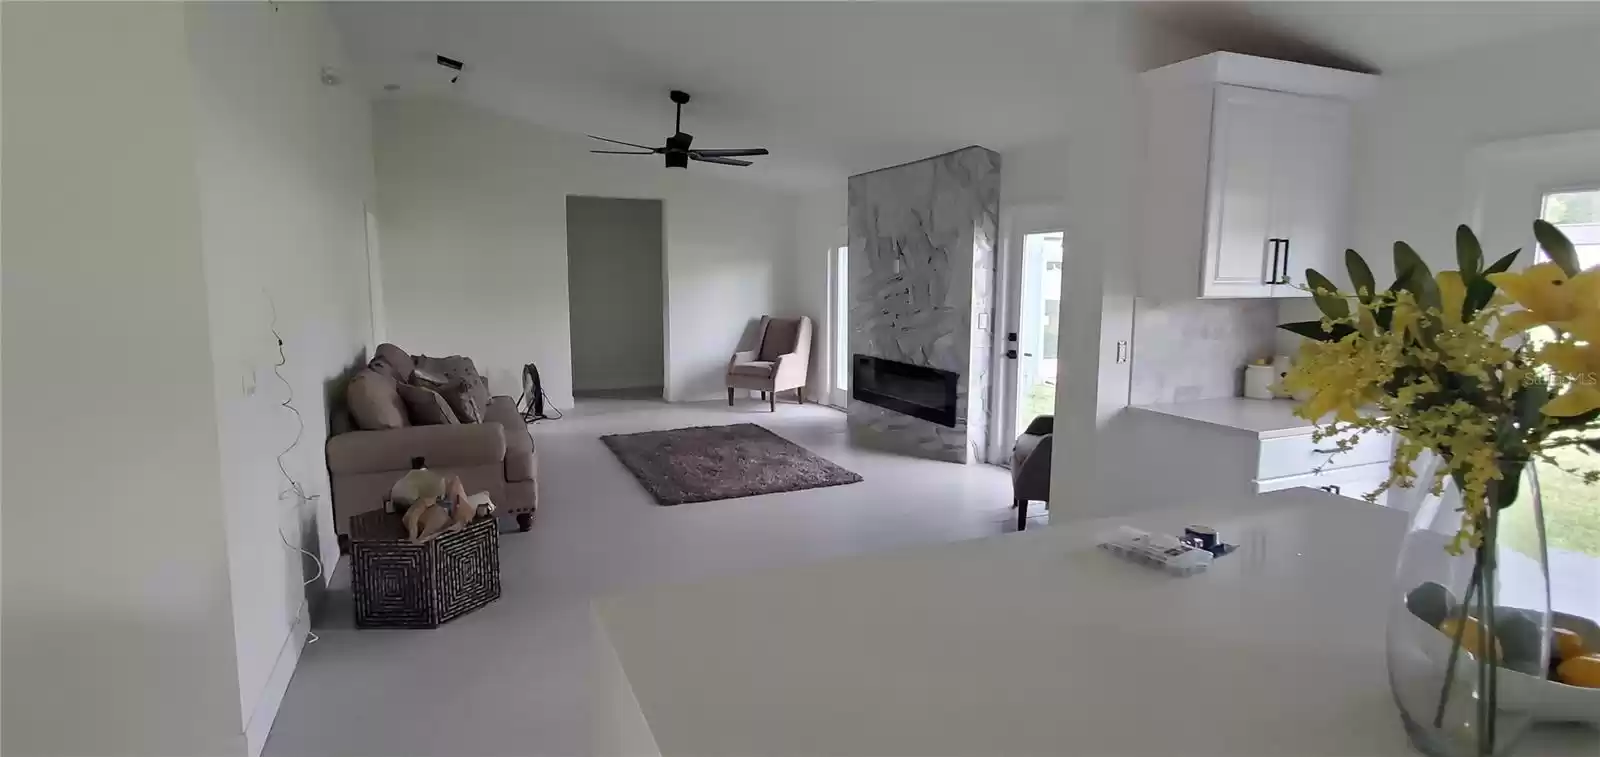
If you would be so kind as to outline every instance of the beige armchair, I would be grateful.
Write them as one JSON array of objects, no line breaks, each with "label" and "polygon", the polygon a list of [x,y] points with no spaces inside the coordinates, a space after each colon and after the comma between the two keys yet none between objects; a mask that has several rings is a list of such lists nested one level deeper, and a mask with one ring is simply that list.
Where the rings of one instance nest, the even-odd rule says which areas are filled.
[{"label": "beige armchair", "polygon": [[777,392],[795,389],[798,403],[803,404],[812,335],[812,323],[808,317],[782,318],[763,316],[756,331],[753,345],[741,345],[741,350],[734,353],[730,360],[727,373],[728,403],[733,406],[735,389],[758,390],[769,400],[769,407],[775,412]]}]

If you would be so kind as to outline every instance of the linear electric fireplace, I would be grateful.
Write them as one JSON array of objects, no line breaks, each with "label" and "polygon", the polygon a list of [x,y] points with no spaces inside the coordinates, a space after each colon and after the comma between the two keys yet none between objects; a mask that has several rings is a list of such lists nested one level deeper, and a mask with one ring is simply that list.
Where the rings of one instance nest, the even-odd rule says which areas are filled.
[{"label": "linear electric fireplace", "polygon": [[957,390],[959,373],[857,354],[853,358],[852,398],[901,413],[953,428],[957,422]]}]

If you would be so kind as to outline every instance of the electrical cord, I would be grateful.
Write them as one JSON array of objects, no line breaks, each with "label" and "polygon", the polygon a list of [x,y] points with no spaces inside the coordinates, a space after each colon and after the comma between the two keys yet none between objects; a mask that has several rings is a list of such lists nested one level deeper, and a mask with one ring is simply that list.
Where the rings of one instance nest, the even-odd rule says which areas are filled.
[{"label": "electrical cord", "polygon": [[[316,502],[321,496],[307,494],[304,486],[287,472],[284,457],[297,448],[303,435],[305,427],[303,416],[298,409],[293,406],[294,392],[292,385],[280,372],[287,362],[284,342],[277,328],[277,315],[275,303],[268,292],[268,302],[271,313],[270,330],[276,342],[278,356],[273,368],[274,375],[286,390],[286,399],[278,404],[292,413],[296,419],[297,431],[294,440],[276,456],[276,463],[280,473],[289,488],[279,491],[280,502],[292,495],[299,505]],[[280,523],[277,528],[280,539],[286,547],[309,557],[316,567],[315,574],[301,583],[303,588],[320,579],[324,574],[324,566],[319,557],[310,551],[291,544]],[[319,642],[319,635],[308,629],[308,644]]]},{"label": "electrical cord", "polygon": [[[527,402],[522,412],[522,419],[527,423],[535,423],[542,420],[560,420],[565,416],[551,404],[547,393],[541,389],[540,394],[549,410],[553,415],[536,414],[533,410],[531,400]],[[519,407],[524,406],[524,400],[528,399],[525,391],[517,401]]]}]

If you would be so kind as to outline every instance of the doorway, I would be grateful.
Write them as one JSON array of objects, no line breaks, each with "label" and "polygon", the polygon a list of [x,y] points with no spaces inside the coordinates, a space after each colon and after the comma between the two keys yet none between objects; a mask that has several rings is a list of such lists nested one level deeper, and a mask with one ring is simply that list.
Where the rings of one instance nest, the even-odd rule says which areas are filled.
[{"label": "doorway", "polygon": [[1065,250],[1064,212],[1058,207],[1039,206],[1013,209],[1009,214],[1002,234],[1001,271],[1003,290],[1000,318],[1005,327],[997,333],[1000,360],[996,398],[1000,411],[995,415],[990,460],[1009,465],[1009,449],[1020,432],[1036,417],[1055,413],[1063,265]]},{"label": "doorway", "polygon": [[568,291],[573,390],[575,397],[662,399],[664,382],[664,248],[663,205],[661,200],[568,196],[566,207],[568,262]]}]

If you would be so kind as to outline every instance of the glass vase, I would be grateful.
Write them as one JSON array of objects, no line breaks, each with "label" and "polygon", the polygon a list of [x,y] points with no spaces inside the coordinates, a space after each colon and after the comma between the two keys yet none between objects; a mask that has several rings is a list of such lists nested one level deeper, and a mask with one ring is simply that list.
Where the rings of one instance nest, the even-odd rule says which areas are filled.
[{"label": "glass vase", "polygon": [[[1494,486],[1517,486],[1515,501],[1501,508],[1488,507],[1481,547],[1465,546],[1457,556],[1446,550],[1462,524],[1463,494],[1457,482],[1447,476],[1439,495],[1413,489],[1416,508],[1399,556],[1387,630],[1387,663],[1393,696],[1412,744],[1422,753],[1436,757],[1483,757],[1509,754],[1533,721],[1535,705],[1549,670],[1551,624],[1550,587],[1543,520],[1536,474],[1530,463],[1501,466],[1506,476]],[[1436,458],[1426,469],[1418,481],[1430,481],[1441,467]],[[1491,489],[1489,500],[1505,500]]]}]

